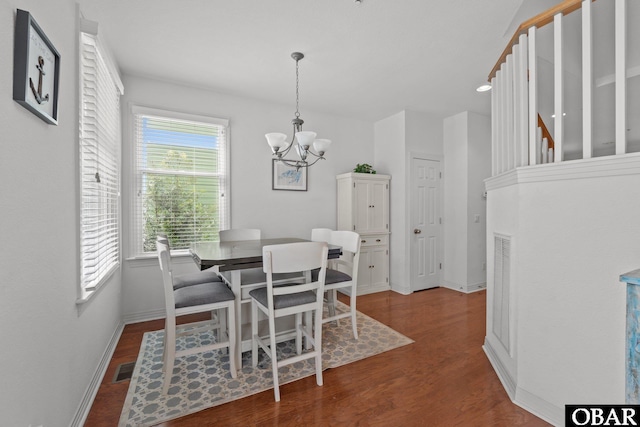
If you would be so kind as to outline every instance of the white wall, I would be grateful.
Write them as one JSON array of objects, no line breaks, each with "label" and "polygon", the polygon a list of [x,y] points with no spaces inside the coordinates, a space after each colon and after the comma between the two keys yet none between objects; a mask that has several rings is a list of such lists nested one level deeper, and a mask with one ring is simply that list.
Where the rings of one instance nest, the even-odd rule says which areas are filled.
[{"label": "white wall", "polygon": [[[120,273],[116,273],[109,283],[89,302],[80,307],[76,306],[79,282],[77,160],[78,147],[77,90],[77,44],[75,3],[70,0],[47,2],[32,0],[5,0],[0,5],[0,55],[3,59],[0,68],[0,137],[3,153],[0,157],[0,234],[2,241],[0,252],[0,270],[3,276],[0,288],[0,375],[2,386],[0,405],[0,424],[10,426],[43,425],[47,427],[67,426],[71,424],[110,340],[118,328],[120,319]],[[17,8],[29,11],[61,54],[59,113],[59,126],[49,125],[12,100],[14,27]]]},{"label": "white wall", "polygon": [[404,211],[405,199],[404,163],[405,159],[405,112],[403,111],[379,121],[374,124],[374,155],[375,161],[373,165],[377,173],[391,175],[390,188],[390,240],[389,248],[390,264],[389,277],[391,288],[399,292],[408,293],[402,290],[408,286],[408,277],[405,270],[406,253],[403,238],[403,231],[406,227]]},{"label": "white wall", "polygon": [[467,112],[463,112],[444,120],[444,238],[444,286],[463,291],[466,287],[467,275],[467,229],[468,225],[467,216],[468,173],[467,169],[468,149],[468,118]]},{"label": "white wall", "polygon": [[[275,191],[271,189],[271,151],[266,142],[265,133],[277,131],[290,135],[294,106],[278,105],[140,77],[125,76],[124,116],[125,136],[123,143],[124,168],[123,185],[123,198],[127,212],[133,186],[130,175],[131,141],[129,134],[129,108],[130,104],[229,119],[231,155],[231,226],[237,228],[261,228],[264,238],[285,236],[309,238],[311,228],[320,227],[336,228],[336,175],[353,170],[357,163],[373,163],[373,125],[369,122],[303,110],[304,129],[316,131],[319,137],[330,138],[333,142],[324,160],[309,169],[307,192]],[[152,316],[162,308],[162,295],[158,285],[160,279],[156,261],[127,261],[123,274],[125,319],[132,320]],[[181,264],[176,260],[178,269],[191,270],[197,268],[190,259]],[[129,231],[128,217],[124,229],[125,236]]]},{"label": "white wall", "polygon": [[[489,187],[503,181],[502,186],[489,191],[488,251],[491,269],[494,232],[512,235],[512,339],[516,346],[513,360],[497,351],[498,361],[492,361],[499,373],[504,365],[511,374],[515,392],[514,401],[557,425],[562,424],[565,403],[625,403],[625,284],[619,282],[619,275],[638,268],[640,263],[640,224],[637,220],[640,202],[637,196],[640,185],[640,156],[634,155],[593,159],[581,162],[569,162],[525,168],[506,177],[497,177],[486,181]],[[488,283],[487,344],[499,351],[499,345],[492,337],[491,305],[493,288],[491,271]]]},{"label": "white wall", "polygon": [[[444,119],[444,282],[444,286],[467,292],[483,288],[486,282],[484,266],[486,255],[486,203],[482,196],[484,192],[484,179],[491,175],[491,133],[489,117],[470,112],[464,112]],[[474,220],[478,214],[478,223]]]},{"label": "white wall", "polygon": [[[467,290],[471,290],[486,286],[486,200],[484,196],[485,189],[484,180],[491,176],[491,119],[486,116],[469,112],[468,117],[468,156],[467,169],[468,177],[467,188],[468,192],[467,197],[467,234]],[[475,215],[479,215],[479,221],[475,222]]]},{"label": "white wall", "polygon": [[440,117],[425,113],[409,110],[405,110],[374,123],[374,153],[375,161],[374,168],[379,173],[392,175],[390,187],[390,226],[391,230],[390,249],[390,280],[392,289],[403,294],[411,293],[410,279],[409,246],[410,240],[408,236],[410,216],[410,153],[426,154],[441,158],[443,145],[442,132],[442,121]]}]

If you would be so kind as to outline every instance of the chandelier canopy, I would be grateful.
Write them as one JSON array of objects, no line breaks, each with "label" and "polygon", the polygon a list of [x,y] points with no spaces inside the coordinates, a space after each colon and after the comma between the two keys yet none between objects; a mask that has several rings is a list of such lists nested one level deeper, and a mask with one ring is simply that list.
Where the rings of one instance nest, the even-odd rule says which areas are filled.
[{"label": "chandelier canopy", "polygon": [[[299,61],[304,58],[304,54],[297,52],[290,54],[296,62],[296,107],[295,116],[292,120],[293,130],[293,134],[291,140],[287,143],[287,135],[282,133],[267,133],[265,136],[274,156],[277,160],[297,169],[311,166],[321,159],[324,159],[324,155],[332,141],[328,139],[316,139],[317,133],[310,131],[303,131],[302,126],[305,122],[300,118],[299,107]],[[288,159],[286,157],[294,146],[299,159]]]}]

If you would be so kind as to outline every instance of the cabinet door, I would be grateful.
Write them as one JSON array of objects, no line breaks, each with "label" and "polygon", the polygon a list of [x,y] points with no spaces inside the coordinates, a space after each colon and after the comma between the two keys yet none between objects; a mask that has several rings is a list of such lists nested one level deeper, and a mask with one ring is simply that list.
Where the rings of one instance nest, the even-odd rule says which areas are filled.
[{"label": "cabinet door", "polygon": [[388,252],[386,247],[372,247],[370,250],[370,261],[372,266],[370,276],[371,287],[379,289],[388,285]]},{"label": "cabinet door", "polygon": [[372,258],[370,249],[361,247],[359,261],[357,284],[358,294],[365,292],[370,286],[371,282]]},{"label": "cabinet door", "polygon": [[371,205],[369,195],[369,182],[365,181],[357,180],[354,183],[354,219],[355,231],[361,232],[365,232],[369,230],[369,218],[371,209]]},{"label": "cabinet door", "polygon": [[369,186],[369,200],[370,204],[368,225],[369,225],[368,231],[388,231],[388,214],[389,210],[388,205],[388,190],[386,182],[371,182]]}]

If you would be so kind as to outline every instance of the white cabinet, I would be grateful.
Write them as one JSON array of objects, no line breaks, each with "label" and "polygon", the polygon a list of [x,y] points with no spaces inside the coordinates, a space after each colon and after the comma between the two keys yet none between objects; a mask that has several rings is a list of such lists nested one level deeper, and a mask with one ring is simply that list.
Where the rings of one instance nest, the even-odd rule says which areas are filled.
[{"label": "white cabinet", "polygon": [[337,229],[342,230],[349,230],[359,232],[361,239],[361,248],[358,277],[358,295],[382,291],[390,289],[389,273],[389,188],[390,176],[386,175],[350,173],[337,175]]}]

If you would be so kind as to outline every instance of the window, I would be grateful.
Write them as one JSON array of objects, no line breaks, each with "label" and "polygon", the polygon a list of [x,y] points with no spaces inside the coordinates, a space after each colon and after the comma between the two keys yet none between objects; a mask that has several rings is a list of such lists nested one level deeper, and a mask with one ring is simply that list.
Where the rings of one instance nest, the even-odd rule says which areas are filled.
[{"label": "window", "polygon": [[80,250],[81,254],[80,267],[81,300],[85,299],[95,290],[104,283],[119,266],[120,258],[119,232],[120,226],[120,155],[121,137],[120,96],[122,92],[122,84],[106,52],[93,34],[80,32],[80,103],[79,126],[80,220]]},{"label": "window", "polygon": [[227,150],[227,130],[228,124],[226,120],[134,107],[133,114],[137,183],[134,224],[137,229],[134,233],[133,252],[139,256],[155,251],[156,233],[166,233],[173,249],[186,250],[191,242],[203,240],[217,240],[219,230],[226,228],[228,217],[227,189],[228,185]]}]

